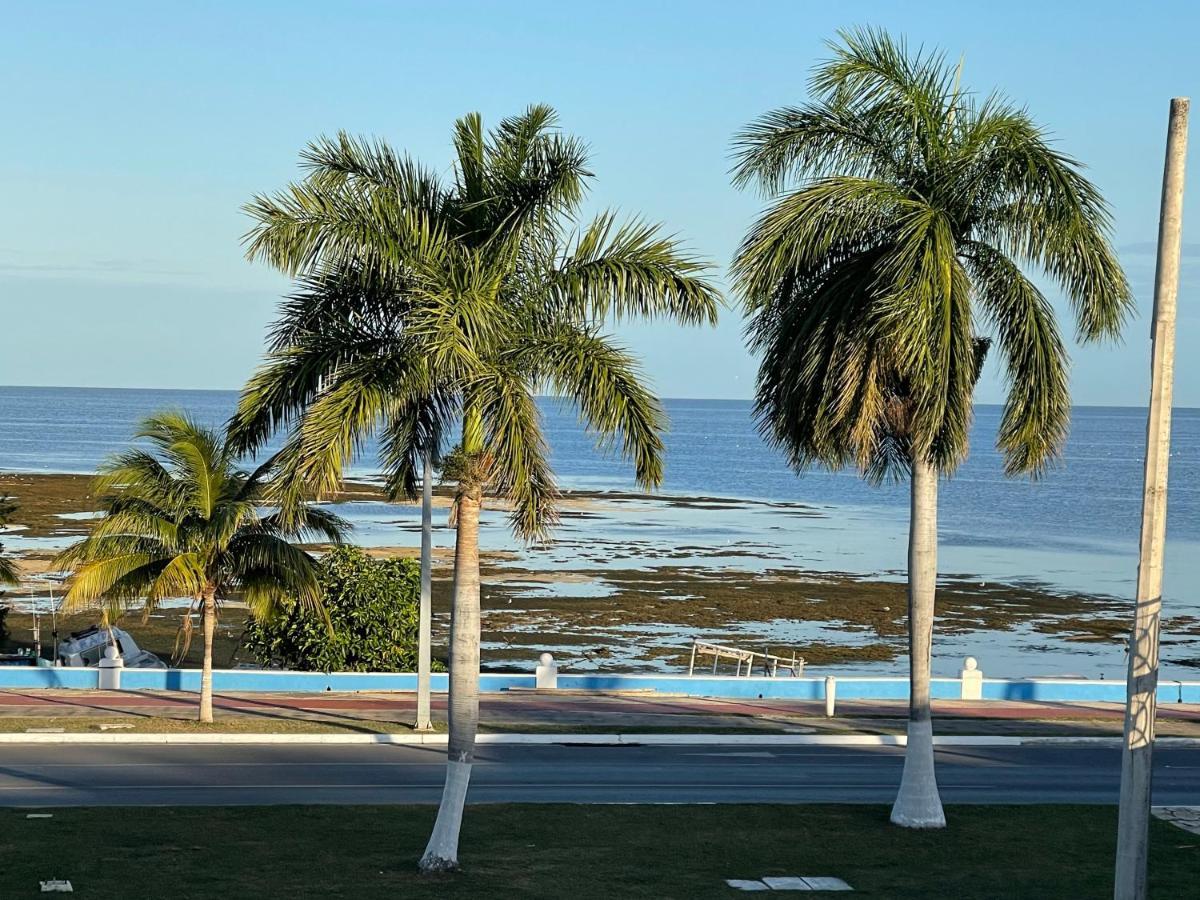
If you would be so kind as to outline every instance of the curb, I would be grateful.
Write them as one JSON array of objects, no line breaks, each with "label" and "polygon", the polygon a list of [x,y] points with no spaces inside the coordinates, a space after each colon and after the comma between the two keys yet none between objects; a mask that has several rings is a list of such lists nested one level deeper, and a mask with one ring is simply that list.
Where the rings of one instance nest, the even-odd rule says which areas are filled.
[{"label": "curb", "polygon": [[[906,735],[684,734],[645,733],[603,734],[487,733],[476,736],[476,744],[632,746],[662,745],[902,747],[907,745]],[[449,739],[445,733],[349,734],[250,734],[246,733],[188,734],[166,733],[65,733],[0,733],[0,744],[118,744],[137,745],[185,744],[400,745],[445,747]],[[934,736],[934,745],[942,747],[1056,745],[1060,746],[1121,747],[1124,740],[1120,737],[1020,736],[947,736]],[[1157,739],[1155,745],[1166,748],[1200,748],[1200,738],[1168,738]]]}]

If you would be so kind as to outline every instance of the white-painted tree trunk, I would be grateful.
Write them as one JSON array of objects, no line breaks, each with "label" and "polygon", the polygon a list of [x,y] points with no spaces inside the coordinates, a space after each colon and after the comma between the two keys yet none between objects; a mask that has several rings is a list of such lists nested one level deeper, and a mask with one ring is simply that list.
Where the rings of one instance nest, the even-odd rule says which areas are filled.
[{"label": "white-painted tree trunk", "polygon": [[945,828],[945,818],[936,782],[930,700],[931,654],[937,572],[937,519],[938,475],[933,466],[920,455],[912,463],[908,579],[908,604],[910,659],[910,696],[906,751],[900,788],[891,813],[892,823],[911,828]]},{"label": "white-painted tree trunk", "polygon": [[481,493],[476,489],[462,492],[458,500],[457,524],[450,646],[448,715],[449,731],[446,780],[433,832],[418,867],[424,872],[449,871],[458,868],[458,841],[473,759],[479,707],[480,623],[480,591],[478,537]]},{"label": "white-painted tree trunk", "polygon": [[1135,618],[1129,649],[1117,849],[1115,865],[1114,896],[1118,900],[1144,900],[1148,895],[1147,864],[1153,752],[1159,660],[1159,639],[1167,506],[1176,311],[1181,248],[1184,181],[1189,100],[1175,97],[1171,103],[1161,205],[1152,335],[1151,390],[1148,420]]},{"label": "white-painted tree trunk", "polygon": [[202,603],[202,619],[203,653],[199,721],[205,723],[213,723],[212,659],[215,624],[215,594],[210,590],[205,593]]},{"label": "white-painted tree trunk", "polygon": [[428,730],[432,727],[431,718],[431,587],[432,547],[432,462],[430,449],[426,449],[423,456],[423,485],[421,519],[420,593],[419,610],[417,708],[415,722],[416,730]]}]

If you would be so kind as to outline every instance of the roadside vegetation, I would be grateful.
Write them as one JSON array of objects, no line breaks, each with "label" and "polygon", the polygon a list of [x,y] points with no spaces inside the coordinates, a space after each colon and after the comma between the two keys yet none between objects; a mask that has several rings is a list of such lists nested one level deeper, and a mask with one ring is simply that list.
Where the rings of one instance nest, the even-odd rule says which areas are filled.
[{"label": "roadside vegetation", "polygon": [[320,591],[320,607],[295,604],[272,615],[251,615],[243,636],[243,647],[263,666],[305,671],[342,672],[410,672],[416,670],[420,565],[413,559],[376,559],[358,547],[340,546],[329,551],[317,561],[316,575]]}]

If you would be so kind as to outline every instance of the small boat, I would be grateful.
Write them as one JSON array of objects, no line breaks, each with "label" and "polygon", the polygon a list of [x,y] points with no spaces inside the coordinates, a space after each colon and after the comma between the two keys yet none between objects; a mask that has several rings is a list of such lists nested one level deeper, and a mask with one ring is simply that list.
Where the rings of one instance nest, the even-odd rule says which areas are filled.
[{"label": "small boat", "polygon": [[138,647],[132,636],[120,628],[109,629],[99,625],[71,634],[58,645],[58,664],[64,667],[95,667],[103,657],[105,649],[112,643],[116,646],[127,668],[141,668],[164,669],[169,667],[157,655]]}]

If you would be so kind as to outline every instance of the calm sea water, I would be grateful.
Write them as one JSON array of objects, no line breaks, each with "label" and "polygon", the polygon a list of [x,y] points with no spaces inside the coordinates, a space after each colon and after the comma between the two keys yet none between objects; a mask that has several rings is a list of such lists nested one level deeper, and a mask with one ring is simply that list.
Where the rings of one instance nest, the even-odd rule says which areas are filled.
[{"label": "calm sea water", "polygon": [[[941,528],[956,540],[1034,547],[1128,546],[1138,535],[1146,411],[1137,408],[1081,407],[1074,410],[1071,435],[1062,461],[1040,481],[1006,478],[993,443],[1001,411],[996,405],[978,407],[970,458],[942,489]],[[832,473],[813,471],[797,477],[755,432],[748,401],[666,400],[670,423],[664,492],[903,509],[908,499],[905,485],[869,486],[851,472]],[[109,454],[126,446],[138,419],[153,411],[168,408],[188,410],[203,424],[221,424],[237,403],[235,392],[0,387],[0,469],[12,471],[88,473]],[[569,408],[548,400],[542,405],[555,468],[565,486],[596,489],[635,488],[629,466],[619,459],[599,454]],[[1173,540],[1196,541],[1200,533],[1200,410],[1182,409],[1175,412],[1170,479],[1169,534]],[[370,449],[354,467],[359,475],[373,472],[374,460]]]}]

